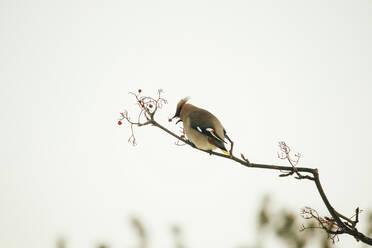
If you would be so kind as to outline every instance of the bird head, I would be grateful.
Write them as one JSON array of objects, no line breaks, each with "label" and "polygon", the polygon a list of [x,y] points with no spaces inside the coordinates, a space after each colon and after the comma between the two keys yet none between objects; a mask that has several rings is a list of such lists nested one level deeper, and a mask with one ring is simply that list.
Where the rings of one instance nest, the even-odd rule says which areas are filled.
[{"label": "bird head", "polygon": [[172,119],[176,118],[176,117],[180,118],[176,123],[176,124],[180,121],[182,121],[181,116],[181,112],[182,108],[184,105],[189,99],[189,97],[185,97],[187,98],[182,99],[178,102],[176,112]]}]

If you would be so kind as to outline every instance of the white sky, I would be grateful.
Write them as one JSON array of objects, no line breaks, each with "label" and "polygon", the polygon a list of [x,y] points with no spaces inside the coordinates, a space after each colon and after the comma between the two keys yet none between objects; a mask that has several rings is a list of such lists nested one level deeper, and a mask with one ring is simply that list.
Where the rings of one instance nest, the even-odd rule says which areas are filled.
[{"label": "white sky", "polygon": [[[334,207],[345,214],[352,215],[355,207],[372,208],[371,186],[372,108],[372,1],[114,1],[57,1],[41,0],[35,1],[1,0],[0,5],[0,228],[0,246],[10,248],[30,247],[39,248],[52,247],[59,236],[67,237],[69,248],[91,248],[99,241],[107,241],[113,248],[133,246],[135,239],[127,222],[132,213],[142,218],[149,230],[151,247],[172,247],[169,226],[176,222],[185,229],[185,238],[189,247],[231,247],[243,243],[255,243],[254,224],[257,208],[264,193],[270,192],[279,207],[288,206],[298,212],[302,206],[311,206],[323,213],[327,213],[312,183],[277,177],[277,172],[245,168],[226,160],[209,156],[186,147],[174,146],[174,139],[151,127],[136,129],[139,146],[133,147],[126,142],[131,132],[127,125],[117,126],[118,113],[126,108],[133,112],[133,101],[127,93],[142,88],[145,94],[155,94],[158,88],[163,88],[170,103],[159,113],[158,121],[175,131],[179,129],[166,119],[174,114],[176,102],[183,97],[191,96],[191,102],[216,114],[236,144],[236,152],[244,152],[252,162],[287,164],[276,158],[277,142],[283,140],[303,155],[302,166],[318,167],[323,185]],[[337,247],[354,247],[355,241],[349,237],[342,237]]]}]

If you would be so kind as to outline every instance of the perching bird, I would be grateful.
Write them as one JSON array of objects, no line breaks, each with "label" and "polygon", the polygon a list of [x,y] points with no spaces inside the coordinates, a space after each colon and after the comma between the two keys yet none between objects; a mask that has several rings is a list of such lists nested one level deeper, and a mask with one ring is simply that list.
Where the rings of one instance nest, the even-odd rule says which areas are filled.
[{"label": "perching bird", "polygon": [[172,119],[176,117],[181,118],[176,122],[183,121],[184,131],[187,137],[197,148],[209,151],[215,150],[217,148],[221,149],[221,151],[228,155],[230,155],[225,146],[225,138],[229,139],[224,128],[218,119],[214,115],[207,111],[190,104],[186,103],[189,99],[188,97],[178,101],[176,113]]}]

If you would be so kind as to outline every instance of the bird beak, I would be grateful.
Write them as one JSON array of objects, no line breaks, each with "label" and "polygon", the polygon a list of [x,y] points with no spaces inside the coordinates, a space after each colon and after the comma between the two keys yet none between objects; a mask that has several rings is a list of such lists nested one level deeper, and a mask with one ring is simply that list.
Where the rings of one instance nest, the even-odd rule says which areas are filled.
[{"label": "bird beak", "polygon": [[[177,117],[176,115],[177,113],[171,118],[173,119]],[[179,119],[176,123],[177,124],[181,121],[183,120]]]}]

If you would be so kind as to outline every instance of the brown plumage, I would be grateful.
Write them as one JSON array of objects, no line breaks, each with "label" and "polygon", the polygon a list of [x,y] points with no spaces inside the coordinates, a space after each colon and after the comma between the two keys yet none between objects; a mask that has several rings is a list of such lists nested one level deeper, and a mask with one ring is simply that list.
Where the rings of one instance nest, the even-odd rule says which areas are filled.
[{"label": "brown plumage", "polygon": [[180,119],[177,123],[180,121],[183,121],[184,131],[187,137],[196,147],[205,150],[213,150],[217,148],[221,149],[225,154],[229,154],[224,144],[226,135],[224,128],[218,119],[211,113],[206,110],[197,107],[191,104],[188,104],[187,102],[189,98],[181,99],[177,105],[176,115],[172,118],[179,117]]}]

